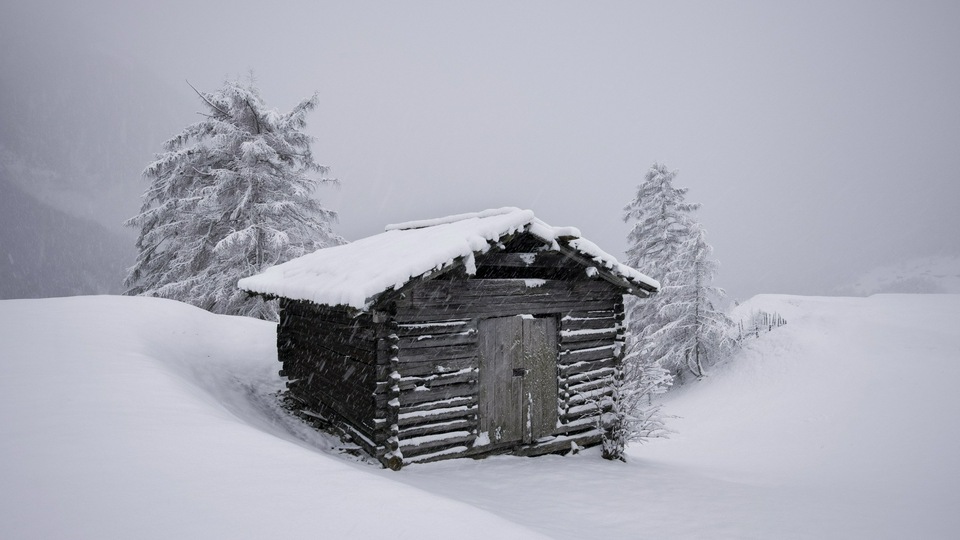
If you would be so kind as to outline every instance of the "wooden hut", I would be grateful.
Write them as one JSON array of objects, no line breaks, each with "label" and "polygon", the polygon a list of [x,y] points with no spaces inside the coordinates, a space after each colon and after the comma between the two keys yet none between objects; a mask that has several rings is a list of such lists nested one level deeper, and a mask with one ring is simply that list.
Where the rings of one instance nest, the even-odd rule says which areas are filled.
[{"label": "wooden hut", "polygon": [[502,453],[532,456],[594,445],[600,442],[599,414],[623,355],[624,293],[644,297],[658,290],[658,282],[622,264],[569,227],[550,227],[527,210],[507,208],[388,226],[386,232],[345,245],[319,250],[238,282],[248,292],[279,299],[278,351],[289,393],[303,415],[340,430],[387,467],[397,469],[405,463]]}]

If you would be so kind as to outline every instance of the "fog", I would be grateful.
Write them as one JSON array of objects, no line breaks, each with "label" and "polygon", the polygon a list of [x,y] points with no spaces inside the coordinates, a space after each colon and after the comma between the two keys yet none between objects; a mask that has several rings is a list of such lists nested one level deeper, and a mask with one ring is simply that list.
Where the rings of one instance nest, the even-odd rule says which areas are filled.
[{"label": "fog", "polygon": [[[716,283],[738,299],[765,292],[823,294],[873,266],[922,255],[960,254],[960,2],[805,2],[786,7],[766,2],[486,2],[469,5],[457,2],[158,2],[145,6],[122,2],[60,2],[5,3],[0,9],[2,154],[7,170],[58,170],[59,181],[17,180],[32,195],[71,214],[93,219],[114,233],[137,209],[145,184],[138,174],[164,140],[194,118],[201,105],[185,82],[211,92],[226,78],[254,76],[267,103],[284,111],[317,90],[322,101],[308,121],[316,155],[341,181],[341,188],[319,193],[326,205],[340,212],[339,233],[351,240],[379,232],[386,223],[505,206],[527,207],[552,225],[575,225],[602,248],[619,255],[627,245],[620,213],[653,161],[678,170],[677,185],[687,186],[722,267]],[[77,116],[64,119],[63,134],[76,136],[78,149],[97,141],[98,168],[75,180],[67,165],[52,165],[39,156],[73,145],[49,146],[33,130],[60,131],[55,116],[36,126],[34,97],[52,88],[63,95],[106,95],[110,99],[76,101]],[[114,71],[82,68],[93,64],[119,66]]]}]

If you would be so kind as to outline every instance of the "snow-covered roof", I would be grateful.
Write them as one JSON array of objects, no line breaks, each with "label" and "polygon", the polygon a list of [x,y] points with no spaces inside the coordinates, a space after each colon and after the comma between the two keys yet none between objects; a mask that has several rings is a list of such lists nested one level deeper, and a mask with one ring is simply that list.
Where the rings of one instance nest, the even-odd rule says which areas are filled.
[{"label": "snow-covered roof", "polygon": [[475,272],[474,256],[490,251],[503,236],[521,232],[527,232],[560,250],[566,249],[584,257],[604,272],[644,291],[659,290],[659,282],[621,263],[612,256],[581,236],[578,229],[571,227],[553,227],[536,218],[532,211],[507,207],[434,219],[387,225],[385,232],[346,244],[322,249],[267,269],[263,273],[239,280],[238,286],[247,292],[329,305],[344,305],[363,310],[369,309],[378,296],[385,291],[398,288],[415,278],[427,277],[462,260],[469,275]]}]

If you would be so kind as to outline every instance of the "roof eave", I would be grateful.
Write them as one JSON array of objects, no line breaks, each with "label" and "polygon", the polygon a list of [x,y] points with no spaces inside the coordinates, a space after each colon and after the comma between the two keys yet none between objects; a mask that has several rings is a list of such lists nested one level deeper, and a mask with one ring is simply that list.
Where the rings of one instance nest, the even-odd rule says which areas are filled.
[{"label": "roof eave", "polygon": [[569,240],[562,238],[557,243],[560,252],[569,258],[587,267],[591,267],[596,268],[598,276],[612,284],[619,287],[629,294],[642,298],[645,298],[660,291],[659,289],[649,284],[641,282],[636,282],[616,274],[601,264],[598,264],[568,244]]}]

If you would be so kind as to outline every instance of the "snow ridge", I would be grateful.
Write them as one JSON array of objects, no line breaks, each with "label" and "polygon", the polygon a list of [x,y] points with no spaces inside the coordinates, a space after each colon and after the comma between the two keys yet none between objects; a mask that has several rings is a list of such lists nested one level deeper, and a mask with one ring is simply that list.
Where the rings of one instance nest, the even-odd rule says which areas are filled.
[{"label": "snow ridge", "polygon": [[384,231],[399,230],[409,230],[448,224],[471,219],[479,219],[512,213],[522,211],[518,208],[514,207],[505,207],[497,209],[489,209],[484,211],[471,213],[465,213],[430,219],[409,221],[395,224],[389,224],[385,227]]}]

